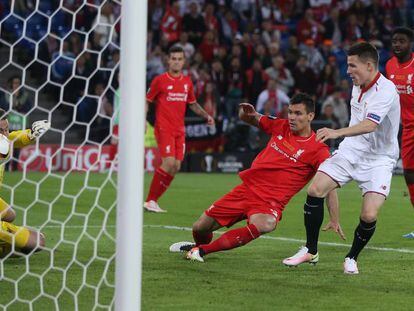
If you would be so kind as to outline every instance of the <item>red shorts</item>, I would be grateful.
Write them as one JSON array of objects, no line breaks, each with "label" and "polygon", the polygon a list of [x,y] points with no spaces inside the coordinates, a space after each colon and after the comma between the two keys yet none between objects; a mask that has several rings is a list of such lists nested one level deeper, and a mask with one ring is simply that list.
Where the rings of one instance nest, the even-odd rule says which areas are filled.
[{"label": "red shorts", "polygon": [[402,134],[402,138],[401,155],[404,169],[414,169],[414,129],[404,129]]},{"label": "red shorts", "polygon": [[240,184],[213,204],[210,208],[205,211],[206,215],[215,219],[220,225],[229,227],[238,222],[245,219],[249,219],[250,216],[256,214],[269,214],[275,217],[277,222],[282,218],[282,207],[272,206],[255,194],[244,184]]},{"label": "red shorts", "polygon": [[184,158],[185,152],[185,133],[176,133],[163,130],[159,129],[156,127],[154,131],[155,136],[160,154],[162,158],[169,157],[173,157],[181,162]]}]

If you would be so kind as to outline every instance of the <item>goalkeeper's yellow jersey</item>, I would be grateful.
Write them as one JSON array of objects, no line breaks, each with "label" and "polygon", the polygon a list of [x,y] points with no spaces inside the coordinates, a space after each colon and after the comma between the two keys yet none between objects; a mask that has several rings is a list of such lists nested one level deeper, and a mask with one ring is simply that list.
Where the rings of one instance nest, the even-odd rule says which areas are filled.
[{"label": "goalkeeper's yellow jersey", "polygon": [[[27,130],[21,130],[10,132],[8,138],[13,146],[13,148],[21,148],[25,146],[29,145],[33,142],[29,137],[29,135],[31,131],[30,129],[25,129]],[[3,162],[1,165],[0,163],[0,186],[2,185],[4,176],[5,166]],[[5,159],[7,159],[10,157],[12,148],[9,152]]]}]

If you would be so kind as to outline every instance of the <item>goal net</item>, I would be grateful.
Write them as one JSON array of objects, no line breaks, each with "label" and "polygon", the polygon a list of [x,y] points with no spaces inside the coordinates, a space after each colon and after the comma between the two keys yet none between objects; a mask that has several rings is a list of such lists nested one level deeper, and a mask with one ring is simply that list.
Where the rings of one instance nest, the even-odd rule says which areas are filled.
[{"label": "goal net", "polygon": [[8,112],[10,131],[30,128],[35,120],[50,120],[52,129],[31,145],[14,149],[5,165],[4,178],[0,197],[14,209],[17,217],[11,222],[18,226],[25,226],[44,233],[47,245],[42,251],[23,256],[15,257],[10,253],[3,252],[4,257],[0,262],[0,307],[5,310],[101,310],[114,308],[115,276],[115,251],[116,197],[117,187],[115,157],[117,146],[117,132],[119,101],[119,78],[121,2],[114,0],[63,0],[59,1],[39,0],[10,0],[0,2],[0,107]]}]

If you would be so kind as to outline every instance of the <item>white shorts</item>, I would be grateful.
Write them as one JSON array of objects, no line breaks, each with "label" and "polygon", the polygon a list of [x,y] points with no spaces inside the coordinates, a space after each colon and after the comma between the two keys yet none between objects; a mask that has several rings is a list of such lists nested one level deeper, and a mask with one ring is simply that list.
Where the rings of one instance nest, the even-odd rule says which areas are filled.
[{"label": "white shorts", "polygon": [[318,170],[319,171],[324,173],[330,177],[341,187],[354,179],[358,184],[363,196],[369,192],[379,193],[387,197],[389,194],[394,164],[392,161],[360,159],[361,161],[353,164],[340,153],[336,152],[331,157],[321,164]]}]

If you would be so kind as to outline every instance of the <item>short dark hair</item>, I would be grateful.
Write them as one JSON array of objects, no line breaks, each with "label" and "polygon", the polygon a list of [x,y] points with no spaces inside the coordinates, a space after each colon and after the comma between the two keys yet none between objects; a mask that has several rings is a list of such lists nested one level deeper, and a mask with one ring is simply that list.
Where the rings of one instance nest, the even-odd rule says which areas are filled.
[{"label": "short dark hair", "polygon": [[175,46],[170,47],[168,51],[168,56],[171,56],[172,53],[183,53],[185,57],[184,49],[181,46],[177,45],[173,45]]},{"label": "short dark hair", "polygon": [[305,93],[296,93],[290,100],[290,105],[303,104],[305,105],[307,114],[308,113],[315,112],[315,105],[314,101],[311,96]]},{"label": "short dark hair", "polygon": [[357,56],[365,62],[369,60],[373,61],[377,69],[378,65],[379,57],[377,49],[371,44],[367,42],[360,42],[355,44],[350,47],[347,53],[348,56],[352,56],[355,55]]},{"label": "short dark hair", "polygon": [[414,31],[407,27],[398,27],[393,30],[392,35],[393,37],[396,34],[402,34],[407,36],[410,42],[412,42],[414,38]]}]

